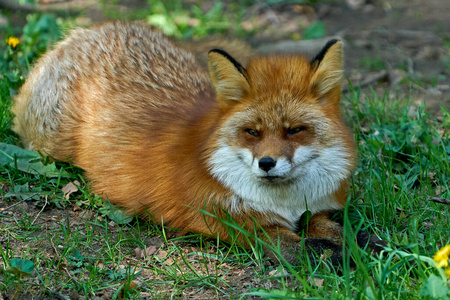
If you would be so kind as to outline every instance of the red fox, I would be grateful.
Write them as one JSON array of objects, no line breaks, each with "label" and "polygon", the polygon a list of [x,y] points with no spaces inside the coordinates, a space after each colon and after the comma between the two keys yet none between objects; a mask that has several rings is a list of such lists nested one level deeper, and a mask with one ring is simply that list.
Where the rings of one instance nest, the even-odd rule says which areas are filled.
[{"label": "red fox", "polygon": [[58,160],[69,161],[85,170],[95,192],[132,213],[143,215],[150,213],[153,219],[171,227],[213,235],[228,241],[229,232],[219,219],[204,213],[205,211],[223,218],[230,216],[243,228],[253,232],[254,219],[273,241],[279,241],[287,260],[293,262],[297,260],[296,254],[302,239],[296,232],[299,218],[307,209],[313,214],[308,227],[306,244],[317,250],[336,246],[342,238],[342,227],[328,218],[327,211],[343,208],[346,202],[349,178],[354,170],[357,156],[352,135],[341,119],[339,108],[343,70],[343,45],[339,40],[331,40],[312,61],[298,55],[257,57],[249,58],[245,68],[224,50],[214,49],[208,53],[208,71],[201,67],[190,52],[173,44],[160,33],[141,23],[110,22],[90,29],[76,29],[37,62],[15,100],[12,111],[15,115],[13,130],[18,133],[27,148],[40,151]]}]

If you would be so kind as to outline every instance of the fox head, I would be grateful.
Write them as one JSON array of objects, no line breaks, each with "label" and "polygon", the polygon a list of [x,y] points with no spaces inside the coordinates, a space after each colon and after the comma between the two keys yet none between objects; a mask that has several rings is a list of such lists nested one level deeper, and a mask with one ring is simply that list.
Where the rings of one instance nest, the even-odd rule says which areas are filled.
[{"label": "fox head", "polygon": [[[335,192],[350,175],[354,164],[354,152],[352,138],[341,119],[339,108],[343,70],[343,57],[342,42],[332,39],[311,62],[303,56],[283,56],[257,57],[250,59],[245,68],[227,53],[221,50],[214,49],[209,52],[209,66],[210,74],[222,115],[216,148],[211,157],[210,164],[212,174],[244,199],[253,199],[255,203],[266,197],[278,197],[281,202],[286,189],[294,189],[299,198],[322,198]],[[276,195],[272,195],[270,191],[276,191]]]}]

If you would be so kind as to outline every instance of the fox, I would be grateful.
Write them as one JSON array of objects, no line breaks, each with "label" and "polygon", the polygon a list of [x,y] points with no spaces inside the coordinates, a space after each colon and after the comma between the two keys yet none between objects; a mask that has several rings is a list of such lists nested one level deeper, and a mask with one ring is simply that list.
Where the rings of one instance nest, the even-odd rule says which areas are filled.
[{"label": "fox", "polygon": [[[357,156],[353,135],[344,122],[339,107],[343,74],[343,42],[338,40],[330,40],[312,60],[300,55],[270,55],[248,57],[245,67],[223,49],[214,48],[208,52],[208,67],[202,67],[193,54],[144,23],[131,23],[115,21],[88,28],[75,29],[37,61],[13,102],[12,112],[15,116],[12,129],[20,136],[23,145],[28,149],[41,152],[55,160],[71,163],[83,169],[94,192],[130,213],[152,218],[155,222],[187,232],[201,233],[228,241],[233,237],[224,219],[230,218],[248,232],[264,232],[263,236],[279,245],[281,253],[288,262],[298,263],[304,244],[311,252],[320,253],[327,249],[333,250],[332,259],[338,260],[342,249],[343,227],[330,218],[330,212],[341,209],[346,205],[350,178],[356,166]],[[304,234],[299,234],[299,219],[307,210],[312,214]]]}]

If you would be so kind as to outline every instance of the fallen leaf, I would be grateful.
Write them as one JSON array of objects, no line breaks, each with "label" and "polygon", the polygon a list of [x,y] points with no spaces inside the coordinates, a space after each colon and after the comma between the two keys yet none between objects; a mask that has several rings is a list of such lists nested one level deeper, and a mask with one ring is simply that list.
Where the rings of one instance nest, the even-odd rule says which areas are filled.
[{"label": "fallen leaf", "polygon": [[133,289],[137,287],[139,285],[133,281],[131,281],[128,285],[126,281],[124,281],[123,283],[122,281],[122,286],[120,291],[118,295],[118,298],[121,299],[125,299],[125,289],[129,290],[128,291]]},{"label": "fallen leaf", "polygon": [[425,221],[422,223],[424,228],[429,229],[435,226],[434,225],[434,224],[430,222]]},{"label": "fallen leaf", "polygon": [[138,247],[134,249],[135,255],[137,258],[141,258],[143,257],[143,253],[142,249],[141,249]]},{"label": "fallen leaf", "polygon": [[61,222],[63,219],[59,216],[55,216],[57,215],[53,216],[52,215],[52,220],[57,222]]},{"label": "fallen leaf", "polygon": [[163,258],[167,256],[168,253],[166,251],[162,250],[160,250],[156,256],[159,258]]},{"label": "fallen leaf", "polygon": [[277,269],[270,272],[269,271],[269,276],[282,276],[289,275],[289,273],[283,268],[280,270]]},{"label": "fallen leaf", "polygon": [[174,260],[171,258],[169,258],[164,262],[165,264],[170,266],[174,264]]},{"label": "fallen leaf", "polygon": [[155,253],[157,249],[155,246],[150,246],[145,249],[142,249],[138,247],[134,249],[136,257],[139,258],[147,258]]},{"label": "fallen leaf", "polygon": [[323,285],[324,279],[314,278],[313,278],[314,283],[316,286],[317,287],[321,289],[322,287],[323,289]]},{"label": "fallen leaf", "polygon": [[255,27],[253,23],[249,21],[242,21],[241,24],[241,28],[242,28],[247,31],[252,31],[254,28]]},{"label": "fallen leaf", "polygon": [[315,11],[313,7],[305,5],[294,5],[293,7],[293,11],[297,13],[300,13],[308,15],[315,15]]},{"label": "fallen leaf", "polygon": [[70,182],[65,186],[62,189],[62,190],[64,194],[64,199],[69,200],[70,194],[71,194],[78,191],[77,184],[79,187],[80,183],[79,182],[75,180],[74,182]]},{"label": "fallen leaf", "polygon": [[145,250],[145,254],[147,257],[152,255],[156,252],[157,248],[154,246],[149,246],[151,247],[147,247]]},{"label": "fallen leaf", "polygon": [[137,287],[139,285],[133,281],[131,283],[130,281],[129,289],[132,289]]}]

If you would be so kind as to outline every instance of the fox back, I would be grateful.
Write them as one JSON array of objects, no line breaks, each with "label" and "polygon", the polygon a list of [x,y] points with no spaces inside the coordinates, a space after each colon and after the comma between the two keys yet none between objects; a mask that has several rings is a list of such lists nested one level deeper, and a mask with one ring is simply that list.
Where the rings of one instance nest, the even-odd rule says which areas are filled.
[{"label": "fox back", "polygon": [[295,242],[300,238],[293,232],[300,216],[307,210],[315,214],[344,207],[348,181],[355,164],[356,155],[351,135],[341,120],[339,109],[342,73],[342,42],[330,41],[312,62],[301,56],[275,56],[250,58],[245,68],[225,51],[213,48],[208,55],[209,70],[200,67],[192,54],[172,43],[145,24],[108,23],[89,29],[77,29],[39,60],[16,98],[12,111],[16,115],[13,128],[21,137],[26,148],[40,151],[58,160],[69,161],[84,169],[96,193],[125,208],[131,213],[150,214],[157,221],[172,227],[220,235],[224,239],[228,238],[227,230],[214,217],[205,217],[199,210],[213,214],[224,210],[245,228],[253,218],[266,230],[280,229]]}]

